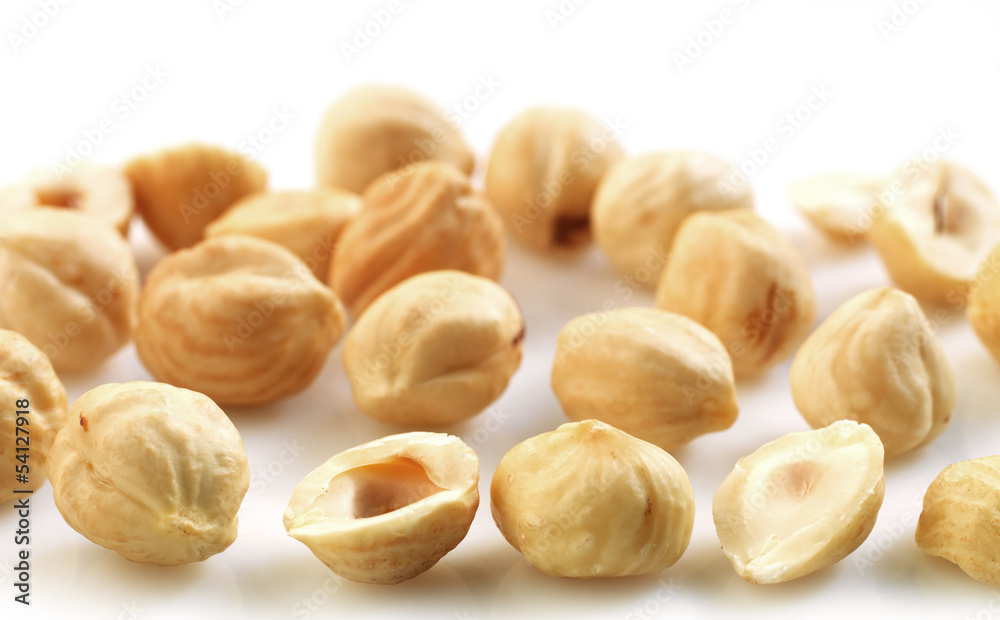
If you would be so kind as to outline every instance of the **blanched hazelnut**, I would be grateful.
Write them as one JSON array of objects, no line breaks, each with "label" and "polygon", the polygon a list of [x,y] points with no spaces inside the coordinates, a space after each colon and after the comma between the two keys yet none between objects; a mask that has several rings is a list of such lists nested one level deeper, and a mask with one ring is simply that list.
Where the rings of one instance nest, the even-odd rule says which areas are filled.
[{"label": "blanched hazelnut", "polygon": [[789,186],[788,195],[794,206],[818,229],[834,241],[844,243],[854,243],[866,238],[877,208],[878,195],[885,182],[885,177],[860,173],[835,172],[815,175],[798,180]]},{"label": "blanched hazelnut", "polygon": [[559,333],[550,383],[566,414],[572,420],[598,419],[667,450],[684,444],[700,434],[724,430],[734,424],[738,411],[731,360],[717,336],[687,317],[654,309],[626,308],[600,314],[585,315],[570,322]]},{"label": "blanched hazelnut", "polygon": [[409,278],[381,295],[358,320],[346,338],[343,359],[357,405],[364,413],[380,421],[399,424],[434,425],[453,423],[478,414],[499,396],[520,364],[524,325],[517,303],[506,291],[493,281],[458,271],[434,271]]},{"label": "blanched hazelnut", "polygon": [[203,238],[205,228],[224,211],[241,198],[264,190],[267,182],[267,173],[262,167],[240,154],[219,147],[201,144],[190,144],[135,158],[127,163],[125,171],[132,185],[136,206],[148,228],[161,243],[171,250],[192,246]]},{"label": "blanched hazelnut", "polygon": [[750,583],[761,584],[781,583],[804,576],[838,562],[860,546],[873,529],[884,495],[883,449],[878,437],[867,425],[843,419],[822,429],[788,434],[768,443],[739,461],[716,492],[713,499],[713,517],[722,547],[738,575]]},{"label": "blanched hazelnut", "polygon": [[130,340],[135,320],[135,305],[139,287],[138,270],[130,246],[113,227],[105,222],[80,212],[48,207],[38,207],[6,216],[0,226],[0,279],[4,284],[4,293],[0,298],[0,328],[18,331],[47,355],[57,371],[70,373],[91,370],[119,350]]},{"label": "blanched hazelnut", "polygon": [[677,234],[670,259],[657,287],[656,302],[658,308],[683,315],[695,320],[717,335],[732,358],[735,377],[742,378],[758,374],[789,356],[807,334],[815,317],[815,295],[811,279],[802,257],[788,239],[766,221],[746,208],[719,212],[697,212],[686,219]]},{"label": "blanched hazelnut", "polygon": [[47,457],[55,437],[67,420],[67,396],[64,388],[46,355],[20,334],[6,330],[0,330],[0,466],[7,475],[0,477],[0,504],[22,496],[14,490],[39,490],[47,479]]},{"label": "blanched hazelnut", "polygon": [[1000,536],[997,525],[1000,521],[1000,456],[989,456],[952,464],[945,468],[929,486],[923,500],[923,508],[919,518],[915,534],[916,544],[927,554],[941,557],[956,564],[971,577],[995,587],[1000,587],[1000,566],[997,562],[996,551]]},{"label": "blanched hazelnut", "polygon": [[331,286],[356,318],[376,297],[411,276],[428,271],[454,269],[498,280],[503,266],[505,249],[502,225],[488,202],[473,189],[468,178],[455,167],[443,162],[427,162],[412,166],[402,179],[391,173],[378,178],[364,193],[364,207],[342,233],[335,254],[330,276]]},{"label": "blanched hazelnut", "polygon": [[134,203],[131,186],[122,171],[112,167],[93,164],[83,164],[61,175],[51,170],[36,170],[19,182],[0,190],[0,214],[42,206],[66,208],[79,211],[102,220],[116,228],[123,235],[127,234],[134,209]]},{"label": "blanched hazelnut", "polygon": [[318,279],[325,281],[328,276],[333,255],[340,233],[361,208],[361,197],[343,190],[319,189],[310,191],[292,191],[254,194],[240,200],[207,227],[204,234],[207,238],[228,234],[243,234],[273,241],[289,249],[307,265]]},{"label": "blanched hazelnut", "polygon": [[968,301],[967,316],[976,334],[996,360],[1000,363],[1000,244],[998,244],[981,265],[973,284],[971,294]]},{"label": "blanched hazelnut", "polygon": [[537,249],[572,248],[589,243],[591,236],[591,206],[598,183],[607,170],[623,156],[614,128],[606,126],[582,111],[559,108],[533,108],[522,113],[507,125],[498,135],[491,154],[486,175],[486,193],[501,215],[505,226],[517,239]]},{"label": "blanched hazelnut", "polygon": [[379,85],[364,85],[348,92],[330,106],[326,113],[316,141],[316,172],[319,183],[329,187],[346,189],[361,194],[376,179],[384,174],[425,161],[440,161],[450,163],[467,175],[471,173],[476,159],[459,131],[448,119],[439,107],[418,93],[399,87]]},{"label": "blanched hazelnut", "polygon": [[955,409],[956,393],[953,374],[941,347],[916,300],[908,294],[892,288],[881,288],[859,294],[835,310],[801,346],[792,364],[790,382],[795,404],[807,422],[817,429],[840,419],[849,419],[868,424],[880,437],[888,458],[927,444],[944,431]]},{"label": "blanched hazelnut", "polygon": [[364,583],[393,584],[410,579],[429,569],[466,536],[478,506],[478,459],[474,452],[457,437],[439,433],[414,432],[390,436],[352,448],[333,457],[309,474],[295,487],[284,515],[284,525],[289,535],[303,543],[330,569],[344,578]]},{"label": "blanched hazelnut", "polygon": [[645,269],[654,276],[641,282],[649,288],[655,288],[676,234],[683,220],[696,211],[716,211],[738,208],[753,209],[753,196],[746,184],[729,190],[730,179],[741,176],[739,170],[728,162],[712,154],[692,151],[650,153],[617,161],[602,177],[593,201],[593,231],[595,241],[618,272],[624,275],[633,275]]},{"label": "blanched hazelnut", "polygon": [[532,437],[512,448],[502,459],[491,482],[491,505],[494,520],[507,541],[541,571],[554,576],[583,578],[656,573],[676,563],[690,542],[694,519],[694,496],[687,474],[678,462],[662,449],[594,419],[560,425],[556,430]]},{"label": "blanched hazelnut", "polygon": [[139,321],[135,336],[137,354],[150,373],[159,380],[201,392],[220,403],[240,405],[274,401],[304,389],[320,371],[330,351],[345,330],[345,314],[335,294],[315,278],[305,265],[288,250],[270,241],[242,235],[222,235],[164,257],[149,274],[139,302]]},{"label": "blanched hazelnut", "polygon": [[136,562],[171,565],[201,561],[227,548],[237,536],[237,513],[249,484],[250,472],[240,435],[222,410],[202,394],[164,384],[138,381],[129,383],[104,385],[87,392],[73,403],[67,423],[57,435],[48,459],[56,506],[68,524],[90,540]]},{"label": "blanched hazelnut", "polygon": [[983,181],[968,169],[950,162],[938,162],[924,167],[906,166],[889,179],[880,199],[882,206],[872,224],[869,237],[879,253],[890,275],[899,288],[922,300],[941,303],[953,303],[954,298],[966,294],[980,264],[1000,240],[1000,203]]}]

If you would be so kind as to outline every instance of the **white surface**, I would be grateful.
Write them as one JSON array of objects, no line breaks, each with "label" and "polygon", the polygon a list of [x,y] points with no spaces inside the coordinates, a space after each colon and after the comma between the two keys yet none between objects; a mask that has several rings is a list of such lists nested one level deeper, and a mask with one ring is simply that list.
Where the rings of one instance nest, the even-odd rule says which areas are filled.
[{"label": "white surface", "polygon": [[[804,254],[816,279],[820,320],[858,291],[888,283],[872,250],[835,248],[809,229],[791,209],[783,192],[788,182],[804,174],[843,168],[883,172],[931,146],[941,131],[959,134],[945,155],[965,163],[999,189],[997,112],[1000,108],[1000,6],[991,0],[810,3],[776,0],[699,3],[617,2],[401,2],[388,25],[357,55],[346,59],[341,46],[390,2],[242,2],[220,17],[214,0],[161,3],[69,2],[17,50],[12,39],[46,2],[6,0],[0,10],[0,184],[55,161],[107,119],[92,158],[118,164],[133,155],[193,139],[250,149],[271,172],[272,189],[312,185],[312,141],[320,114],[337,94],[362,81],[377,80],[412,85],[446,106],[475,97],[477,85],[494,82],[457,114],[482,163],[498,128],[523,108],[538,103],[570,104],[626,124],[621,140],[630,153],[690,146],[745,162],[770,140],[774,151],[751,177],[761,213],[785,230]],[[337,451],[400,430],[374,423],[354,409],[337,348],[318,380],[304,393],[271,406],[228,411],[244,437],[253,473],[251,490],[240,514],[240,537],[230,549],[199,565],[168,569],[132,564],[74,533],[56,512],[48,484],[32,498],[32,607],[14,605],[11,576],[0,570],[0,615],[5,618],[199,618],[414,617],[443,618],[823,617],[854,613],[886,617],[987,618],[1000,613],[1000,594],[916,549],[912,536],[922,494],[937,473],[950,462],[999,452],[1000,369],[975,339],[963,315],[952,307],[934,319],[958,380],[959,406],[950,428],[932,445],[888,464],[885,503],[869,541],[839,565],[787,585],[767,587],[747,585],[733,573],[717,542],[711,518],[711,495],[738,458],[779,434],[806,428],[787,392],[787,362],[756,381],[739,383],[740,417],[732,430],[700,438],[676,455],[691,475],[698,511],[693,540],[683,559],[660,575],[628,579],[580,582],[544,577],[505,543],[489,517],[488,483],[499,458],[515,443],[565,421],[547,385],[556,332],[567,320],[605,305],[653,305],[650,294],[631,292],[596,251],[557,261],[512,246],[503,283],[520,300],[527,322],[524,364],[492,411],[450,430],[468,439],[480,454],[483,503],[467,539],[432,570],[395,588],[340,583],[299,543],[285,536],[280,518],[291,489],[306,473]],[[100,383],[148,378],[130,347],[93,374],[66,379],[71,399]],[[691,64],[678,71],[674,56],[708,27],[720,32]],[[11,566],[14,514],[0,510],[0,566]],[[278,109],[295,118],[259,150],[246,141],[269,125]],[[798,128],[781,119],[823,89],[830,93]],[[133,237],[145,272],[158,255],[139,225]],[[915,12],[893,33],[879,30],[896,12]],[[552,28],[545,12],[575,6],[575,13]],[[145,99],[132,108],[120,98],[134,89]]]}]

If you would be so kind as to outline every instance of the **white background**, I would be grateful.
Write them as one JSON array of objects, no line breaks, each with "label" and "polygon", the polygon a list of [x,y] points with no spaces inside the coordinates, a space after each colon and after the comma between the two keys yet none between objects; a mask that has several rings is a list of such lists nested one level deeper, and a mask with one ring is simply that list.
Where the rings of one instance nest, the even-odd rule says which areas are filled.
[{"label": "white background", "polygon": [[[312,186],[312,143],[323,109],[342,92],[365,81],[382,81],[412,86],[447,107],[462,103],[461,126],[480,157],[479,175],[497,130],[523,108],[539,103],[572,105],[626,125],[620,140],[630,153],[679,148],[704,148],[747,166],[760,212],[786,232],[804,255],[816,280],[820,320],[853,294],[889,282],[872,249],[835,247],[805,225],[784,196],[788,182],[804,174],[840,169],[885,172],[930,147],[941,132],[958,134],[943,152],[999,187],[1000,5],[990,0],[819,3],[782,0],[690,2],[562,2],[569,16],[555,22],[559,1],[451,2],[427,0],[362,2],[246,1],[98,2],[4,1],[0,17],[0,183],[12,182],[34,167],[48,166],[83,148],[97,161],[118,164],[137,154],[196,139],[249,150],[270,171],[273,190]],[[88,541],[64,524],[46,486],[32,498],[32,607],[14,605],[11,575],[0,570],[0,606],[2,617],[146,618],[209,617],[245,618],[366,617],[498,618],[568,616],[579,618],[710,617],[822,617],[855,613],[892,617],[985,618],[1000,614],[1000,594],[914,547],[913,533],[922,493],[944,465],[1000,451],[1000,368],[977,342],[959,308],[947,308],[934,323],[957,375],[959,402],[954,421],[937,442],[887,464],[886,499],[875,530],[860,550],[834,567],[783,586],[755,587],[737,578],[720,549],[711,520],[711,495],[738,458],[778,435],[807,428],[790,401],[786,362],[757,380],[739,383],[740,417],[732,430],[698,439],[675,455],[689,472],[697,496],[697,518],[690,548],[675,566],[656,576],[577,582],[548,577],[533,569],[502,539],[489,516],[488,484],[498,460],[513,444],[565,421],[548,385],[556,332],[567,320],[607,303],[652,306],[649,293],[625,294],[617,276],[596,250],[556,261],[511,245],[503,283],[520,301],[528,324],[523,365],[491,412],[449,430],[468,439],[480,453],[483,502],[467,539],[428,573],[396,587],[366,586],[335,580],[303,545],[285,536],[280,517],[292,488],[307,472],[340,450],[400,430],[372,422],[354,408],[337,348],[318,380],[304,393],[267,407],[228,410],[244,438],[254,477],[240,516],[240,537],[230,549],[198,565],[170,568],[132,564]],[[149,378],[130,347],[92,374],[65,378],[71,400],[100,383]],[[9,568],[13,557],[14,514],[0,508],[0,567]],[[161,254],[139,225],[132,236],[144,274]],[[278,110],[295,118],[275,136],[263,132]],[[383,27],[367,23],[391,5],[399,9]],[[769,140],[778,148],[764,159],[759,149]],[[272,138],[258,149],[248,140]]]}]

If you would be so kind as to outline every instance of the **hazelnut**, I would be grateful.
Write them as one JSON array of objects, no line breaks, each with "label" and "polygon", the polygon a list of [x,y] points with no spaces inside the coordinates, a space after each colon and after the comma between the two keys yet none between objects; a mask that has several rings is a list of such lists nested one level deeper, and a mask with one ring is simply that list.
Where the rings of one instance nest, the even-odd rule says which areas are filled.
[{"label": "hazelnut", "polygon": [[0,213],[10,212],[42,206],[57,207],[75,210],[98,218],[113,226],[123,235],[127,234],[134,207],[131,185],[121,170],[111,167],[92,164],[83,164],[62,175],[50,170],[36,170],[19,182],[0,191]]},{"label": "hazelnut", "polygon": [[47,458],[55,436],[67,420],[67,396],[64,388],[46,355],[20,334],[6,330],[0,330],[0,466],[6,474],[0,478],[0,504],[21,497],[15,490],[39,490],[47,478]]},{"label": "hazelnut", "polygon": [[749,583],[762,584],[781,583],[807,575],[838,562],[860,546],[873,529],[884,495],[883,449],[878,437],[867,425],[843,419],[821,429],[788,434],[766,444],[748,456],[741,458],[716,492],[713,499],[713,516],[720,541],[737,574]]},{"label": "hazelnut", "polygon": [[515,238],[537,249],[572,248],[584,245],[590,241],[591,206],[598,183],[607,170],[622,157],[622,151],[612,130],[582,111],[559,108],[534,108],[521,113],[501,131],[494,144],[486,175],[486,191],[491,201],[503,217],[503,222]]},{"label": "hazelnut", "polygon": [[150,272],[139,301],[139,320],[135,336],[136,350],[143,364],[157,380],[202,392],[217,402],[238,405],[257,404],[273,401],[303,390],[320,371],[330,351],[344,331],[345,315],[334,293],[315,278],[305,265],[289,251],[273,242],[242,235],[222,235],[164,257]]},{"label": "hazelnut", "polygon": [[237,513],[249,484],[250,472],[240,435],[222,410],[202,394],[164,384],[139,381],[104,385],[88,391],[73,403],[66,425],[58,433],[49,456],[49,467],[56,506],[68,524],[86,538],[134,562],[173,565],[201,561],[227,548],[237,536]]},{"label": "hazelnut", "polygon": [[685,218],[697,211],[716,211],[738,208],[753,209],[753,196],[746,184],[727,190],[731,178],[743,178],[738,168],[713,154],[691,151],[651,153],[623,159],[612,165],[601,180],[593,201],[593,233],[596,242],[618,272],[630,276],[647,271],[653,276],[641,282],[649,288],[654,288],[666,263],[662,257],[669,253],[676,233]]},{"label": "hazelnut", "polygon": [[11,214],[4,218],[0,240],[0,279],[4,284],[4,293],[0,300],[0,328],[18,331],[47,355],[57,371],[70,373],[90,370],[123,347],[130,340],[135,320],[135,305],[139,287],[138,270],[130,246],[113,227],[98,218],[75,211],[49,207],[40,207]]},{"label": "hazelnut", "polygon": [[132,159],[124,169],[132,185],[136,206],[148,228],[163,245],[172,250],[192,246],[203,238],[205,228],[231,205],[243,197],[262,191],[266,187],[267,173],[259,165],[237,153],[219,147],[200,144],[189,144]]},{"label": "hazelnut", "polygon": [[794,206],[820,231],[835,242],[854,243],[866,237],[876,210],[878,195],[885,181],[885,177],[861,173],[835,172],[815,175],[798,180],[789,186],[788,195]]},{"label": "hazelnut", "polygon": [[436,105],[419,94],[405,88],[379,85],[366,85],[347,92],[328,109],[317,137],[316,148],[316,175],[321,185],[349,190],[360,194],[376,179],[384,174],[424,161],[433,160],[450,163],[467,175],[471,173],[476,159],[459,131]]},{"label": "hazelnut", "polygon": [[436,425],[456,422],[478,414],[499,396],[520,364],[524,325],[517,303],[506,291],[493,281],[458,271],[434,271],[409,278],[381,295],[358,320],[345,339],[343,360],[357,405],[366,414],[381,421],[398,424]]},{"label": "hazelnut", "polygon": [[916,300],[909,294],[889,287],[859,293],[836,310],[803,342],[791,366],[790,381],[794,402],[806,421],[816,429],[840,419],[849,419],[868,424],[880,437],[888,458],[927,444],[944,431],[955,409],[956,393],[953,374],[941,347]]},{"label": "hazelnut", "polygon": [[553,576],[582,578],[656,573],[674,564],[688,547],[694,523],[694,496],[687,474],[676,460],[660,448],[594,419],[566,424],[516,445],[502,458],[491,482],[491,500],[493,519],[507,541],[538,569]]},{"label": "hazelnut", "polygon": [[204,234],[207,238],[228,234],[243,234],[273,241],[289,249],[307,265],[318,279],[325,281],[328,276],[334,250],[340,234],[346,225],[360,211],[361,201],[359,196],[343,190],[320,189],[311,191],[293,191],[254,194],[240,200],[207,227]]},{"label": "hazelnut", "polygon": [[898,287],[926,302],[952,303],[956,297],[966,294],[979,266],[1000,239],[1000,207],[995,196],[979,177],[964,167],[948,162],[938,162],[921,168],[914,165],[906,166],[891,177],[881,195],[882,208],[878,211],[869,232],[869,238],[879,253],[889,274]]},{"label": "hazelnut", "polygon": [[949,465],[936,477],[927,490],[915,534],[916,544],[927,554],[940,557],[956,564],[971,577],[994,587],[1000,587],[1000,566],[995,559],[999,533],[996,525],[1000,522],[1000,456],[988,456]]},{"label": "hazelnut", "polygon": [[493,279],[499,279],[504,259],[504,239],[502,223],[487,201],[473,189],[468,178],[455,167],[443,162],[427,162],[412,166],[407,176],[401,178],[391,173],[373,182],[363,196],[364,205],[361,211],[341,234],[334,256],[330,277],[332,287],[356,318],[379,295],[411,276],[432,270],[455,269]]},{"label": "hazelnut", "polygon": [[1000,363],[1000,277],[1000,245],[997,245],[980,267],[972,288],[968,301],[967,316],[976,334],[996,360]]},{"label": "hazelnut", "polygon": [[802,257],[786,237],[749,209],[735,209],[721,212],[698,212],[686,219],[677,233],[670,259],[657,287],[656,302],[658,308],[692,318],[717,335],[732,357],[735,377],[742,378],[758,374],[791,355],[810,329],[816,313],[813,285]]},{"label": "hazelnut", "polygon": [[550,383],[566,414],[572,420],[598,419],[632,435],[668,450],[684,444],[701,434],[724,430],[734,424],[738,411],[731,359],[717,337],[699,324],[683,316],[648,308],[626,308],[600,314],[585,315],[570,322],[559,333]]},{"label": "hazelnut", "polygon": [[294,489],[284,516],[284,525],[289,535],[307,546],[327,567],[344,578],[364,583],[397,584],[427,571],[467,535],[479,503],[479,468],[477,455],[457,437],[440,433],[414,432],[386,437],[348,450],[333,457],[307,475]]}]

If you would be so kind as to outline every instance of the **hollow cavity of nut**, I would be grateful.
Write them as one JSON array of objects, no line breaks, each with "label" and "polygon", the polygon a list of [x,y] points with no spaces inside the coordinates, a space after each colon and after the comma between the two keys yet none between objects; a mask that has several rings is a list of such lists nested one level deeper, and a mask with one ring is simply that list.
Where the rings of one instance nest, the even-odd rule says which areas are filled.
[{"label": "hollow cavity of nut", "polygon": [[553,229],[553,240],[556,245],[561,246],[572,245],[588,233],[590,226],[590,219],[589,215],[564,215],[556,218]]},{"label": "hollow cavity of nut", "polygon": [[60,187],[37,189],[35,193],[40,204],[47,206],[58,207],[72,209],[79,209],[81,206],[81,196],[79,192],[72,189]]},{"label": "hollow cavity of nut", "polygon": [[320,510],[328,517],[337,517],[354,520],[380,516],[403,508],[445,490],[432,482],[423,466],[412,458],[398,457],[352,468],[338,474],[331,479],[326,491],[313,501],[311,508]]}]

